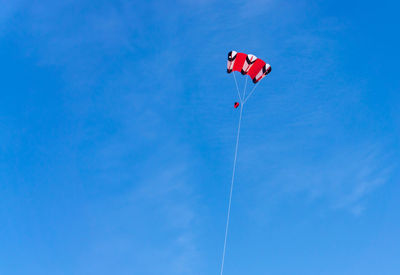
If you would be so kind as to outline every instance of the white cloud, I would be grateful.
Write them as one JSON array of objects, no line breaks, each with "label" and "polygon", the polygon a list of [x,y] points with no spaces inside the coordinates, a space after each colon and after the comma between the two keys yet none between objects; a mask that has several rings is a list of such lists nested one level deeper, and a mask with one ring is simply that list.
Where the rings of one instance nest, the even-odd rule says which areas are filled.
[{"label": "white cloud", "polygon": [[[316,148],[319,153],[307,150],[307,154],[303,154],[301,148],[287,147],[279,142],[265,147],[258,147],[242,153],[242,159],[259,159],[258,163],[243,167],[242,170],[250,170],[258,176],[250,178],[250,182],[261,182],[258,184],[254,184],[253,188],[264,191],[259,192],[261,197],[277,197],[281,200],[292,194],[307,194],[304,200],[318,201],[327,209],[345,209],[358,216],[367,209],[367,199],[369,194],[387,182],[393,169],[393,164],[389,162],[390,158],[387,154],[383,146],[378,146],[372,143],[362,143],[351,147],[347,146],[340,147],[336,145],[334,150],[321,150]],[[279,154],[286,155],[281,161]],[[304,142],[295,146],[304,146]],[[256,150],[257,155],[252,157]],[[263,155],[269,158],[262,157]]]}]

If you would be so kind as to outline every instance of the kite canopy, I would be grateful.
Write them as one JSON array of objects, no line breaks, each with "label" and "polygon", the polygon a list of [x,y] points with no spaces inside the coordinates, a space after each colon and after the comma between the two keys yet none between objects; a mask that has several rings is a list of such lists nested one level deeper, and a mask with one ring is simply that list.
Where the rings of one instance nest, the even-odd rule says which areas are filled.
[{"label": "kite canopy", "polygon": [[254,84],[258,82],[268,74],[271,72],[271,66],[264,61],[251,54],[239,53],[235,51],[228,52],[227,72],[230,73],[233,71],[241,72],[242,75],[249,75]]}]

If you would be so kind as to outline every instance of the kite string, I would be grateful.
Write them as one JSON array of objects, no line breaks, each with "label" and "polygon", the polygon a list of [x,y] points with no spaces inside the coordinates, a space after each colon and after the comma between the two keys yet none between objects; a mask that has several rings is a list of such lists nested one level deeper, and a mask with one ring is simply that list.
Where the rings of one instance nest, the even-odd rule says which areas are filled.
[{"label": "kite string", "polygon": [[228,209],[227,217],[225,234],[223,251],[220,275],[224,274],[223,273],[226,250],[227,239],[229,226],[230,216],[231,207],[232,197],[234,182],[236,166],[238,149],[239,140],[241,124],[243,108],[243,103],[241,106],[237,134],[235,152],[234,158],[232,175],[230,191]]},{"label": "kite string", "polygon": [[242,102],[242,100],[238,85],[236,78],[235,72],[233,70],[233,74],[235,82],[236,87],[240,102]]},{"label": "kite string", "polygon": [[243,104],[246,103],[246,102],[254,92],[259,83],[260,82],[258,82],[251,91],[245,99],[244,98]]},{"label": "kite string", "polygon": [[243,93],[243,97],[244,99],[246,94],[247,82],[248,78],[246,76],[246,79]]}]

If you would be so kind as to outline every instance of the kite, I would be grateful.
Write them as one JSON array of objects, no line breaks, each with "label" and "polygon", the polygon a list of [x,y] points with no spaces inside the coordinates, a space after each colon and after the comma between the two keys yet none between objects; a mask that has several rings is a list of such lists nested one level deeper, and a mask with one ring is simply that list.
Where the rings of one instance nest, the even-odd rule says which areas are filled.
[{"label": "kite", "polygon": [[[261,59],[251,54],[239,53],[235,51],[228,52],[227,72],[228,74],[232,73],[234,77],[236,87],[239,99],[239,102],[235,102],[234,105],[235,110],[240,106],[240,112],[237,132],[236,143],[232,174],[229,198],[227,217],[225,231],[224,245],[223,250],[220,274],[221,275],[223,274],[226,250],[229,225],[233,190],[235,176],[239,139],[243,108],[248,99],[252,96],[259,82],[271,72],[271,66]],[[255,85],[246,97],[247,78],[246,79],[245,85],[242,93],[240,92],[237,81],[235,71],[239,72],[243,75],[248,75],[252,80]]]},{"label": "kite", "polygon": [[249,75],[255,84],[257,83],[267,75],[271,72],[271,66],[264,61],[251,54],[239,53],[235,51],[231,51],[228,55],[227,73],[231,73],[233,71],[241,72],[242,75]]}]

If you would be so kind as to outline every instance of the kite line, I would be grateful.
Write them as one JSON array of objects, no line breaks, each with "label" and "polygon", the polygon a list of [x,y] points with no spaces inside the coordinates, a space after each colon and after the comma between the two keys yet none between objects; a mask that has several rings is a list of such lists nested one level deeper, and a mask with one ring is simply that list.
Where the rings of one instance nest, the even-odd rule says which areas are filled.
[{"label": "kite line", "polygon": [[255,91],[255,90],[257,87],[259,83],[257,83],[245,99],[244,98],[243,104],[245,104],[250,97]]},{"label": "kite line", "polygon": [[[240,113],[237,131],[235,151],[234,157],[229,199],[225,231],[224,245],[221,264],[220,275],[223,275],[225,258],[226,254],[227,240],[228,235],[233,191],[235,176],[237,159],[240,133],[243,109],[246,102],[253,94],[261,79],[262,79],[271,72],[271,66],[264,61],[251,54],[239,53],[235,51],[228,52],[227,73],[233,73],[236,88],[240,104]],[[235,73],[235,71],[241,72],[241,74],[250,76],[254,84],[256,84],[246,96],[247,78],[243,90],[243,94],[240,93]],[[239,103],[235,101],[234,108],[238,108]]]},{"label": "kite line", "polygon": [[[233,169],[232,174],[230,191],[228,207],[227,219],[226,223],[225,234],[223,251],[221,267],[220,275],[224,274],[223,273],[225,256],[226,252],[227,239],[229,227],[230,215],[231,208],[232,198],[234,183],[236,168],[237,157],[239,141],[241,125],[242,116],[244,104],[240,95],[240,94],[236,80],[235,73],[233,73],[233,74],[235,78],[235,82],[240,100],[241,104],[240,111],[238,126],[236,141],[235,151],[233,165]],[[244,96],[245,95],[247,83],[247,78],[246,81],[244,90],[243,95]]]},{"label": "kite line", "polygon": [[235,73],[233,73],[234,78],[237,91],[240,102],[242,101],[241,95],[239,90],[237,82]]}]

